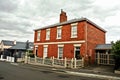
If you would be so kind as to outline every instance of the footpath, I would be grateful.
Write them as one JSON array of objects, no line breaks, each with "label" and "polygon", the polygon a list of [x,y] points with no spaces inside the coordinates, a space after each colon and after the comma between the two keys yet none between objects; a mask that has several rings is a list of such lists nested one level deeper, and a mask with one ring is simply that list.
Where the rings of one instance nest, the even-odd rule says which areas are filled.
[{"label": "footpath", "polygon": [[64,68],[58,67],[48,66],[42,65],[28,64],[20,64],[24,66],[24,65],[39,69],[40,68],[47,68],[48,70],[51,69],[54,71],[65,73],[72,75],[81,76],[87,77],[85,76],[90,77],[95,77],[107,80],[120,80],[120,74],[118,74],[114,73],[113,66],[99,66],[101,65],[97,66],[90,66],[83,68],[76,69]]}]

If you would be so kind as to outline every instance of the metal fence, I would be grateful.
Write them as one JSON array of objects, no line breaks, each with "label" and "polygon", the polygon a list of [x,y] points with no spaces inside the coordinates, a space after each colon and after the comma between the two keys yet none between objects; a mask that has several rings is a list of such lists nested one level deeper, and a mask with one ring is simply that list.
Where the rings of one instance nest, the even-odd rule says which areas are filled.
[{"label": "metal fence", "polygon": [[114,61],[113,54],[109,54],[101,53],[96,53],[96,60],[97,64],[108,65],[114,65]]},{"label": "metal fence", "polygon": [[76,58],[72,59],[74,58],[70,59],[66,59],[68,58],[62,59],[58,59],[53,57],[49,58],[37,58],[39,57],[32,58],[28,57],[27,59],[27,56],[25,60],[28,60],[24,62],[27,62],[29,64],[44,65],[52,66],[57,67],[55,66],[59,67],[62,67],[67,68],[65,67],[70,68],[75,68],[84,67],[84,59],[76,60]]}]

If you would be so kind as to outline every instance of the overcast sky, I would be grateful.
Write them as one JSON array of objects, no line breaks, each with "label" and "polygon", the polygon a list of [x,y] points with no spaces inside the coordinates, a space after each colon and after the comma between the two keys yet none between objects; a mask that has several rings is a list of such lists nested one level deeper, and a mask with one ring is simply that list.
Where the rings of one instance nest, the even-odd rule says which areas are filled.
[{"label": "overcast sky", "polygon": [[67,13],[68,19],[69,20],[71,19],[84,17],[89,19],[94,22],[101,27],[107,31],[106,36],[106,42],[109,43],[112,41],[115,41],[120,39],[120,0],[0,0],[0,40],[10,40],[25,41],[29,40],[30,41],[34,41],[34,29],[35,29],[59,22],[59,18],[60,10],[62,9]]}]

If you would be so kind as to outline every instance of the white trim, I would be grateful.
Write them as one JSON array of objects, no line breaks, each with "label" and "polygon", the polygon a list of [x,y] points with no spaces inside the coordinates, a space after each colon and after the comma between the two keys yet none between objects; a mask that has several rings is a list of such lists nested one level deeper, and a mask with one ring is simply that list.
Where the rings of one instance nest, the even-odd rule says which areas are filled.
[{"label": "white trim", "polygon": [[35,45],[35,48],[39,47],[37,46],[39,45]]},{"label": "white trim", "polygon": [[74,47],[81,46],[81,44],[74,44]]},{"label": "white trim", "polygon": [[57,28],[62,28],[62,26],[58,26]]},{"label": "white trim", "polygon": [[45,30],[50,30],[50,28],[49,28]]},{"label": "white trim", "polygon": [[48,47],[48,45],[44,45],[43,47]]},{"label": "white trim", "polygon": [[77,36],[71,36],[71,38],[77,38]]},{"label": "white trim", "polygon": [[55,39],[61,39],[61,37],[58,38],[58,37]]},{"label": "white trim", "polygon": [[71,26],[79,24],[77,22],[76,23],[72,23]]},{"label": "white trim", "polygon": [[56,44],[68,44],[73,43],[71,44],[80,43],[84,43],[85,41],[86,40],[82,40],[78,41],[69,41],[57,42],[51,42],[39,43],[34,43],[34,45],[43,45]]},{"label": "white trim", "polygon": [[58,47],[64,47],[64,45],[58,45]]}]

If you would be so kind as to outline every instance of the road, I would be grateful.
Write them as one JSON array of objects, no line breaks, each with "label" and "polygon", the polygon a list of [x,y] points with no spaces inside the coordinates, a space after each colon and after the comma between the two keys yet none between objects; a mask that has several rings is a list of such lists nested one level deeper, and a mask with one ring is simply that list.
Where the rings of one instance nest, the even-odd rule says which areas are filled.
[{"label": "road", "polygon": [[52,68],[40,67],[39,69],[28,65],[21,65],[14,63],[0,62],[0,80],[102,80],[104,79],[100,79],[88,77],[87,76],[85,77],[80,76],[70,75],[66,73],[62,72],[53,71]]}]

